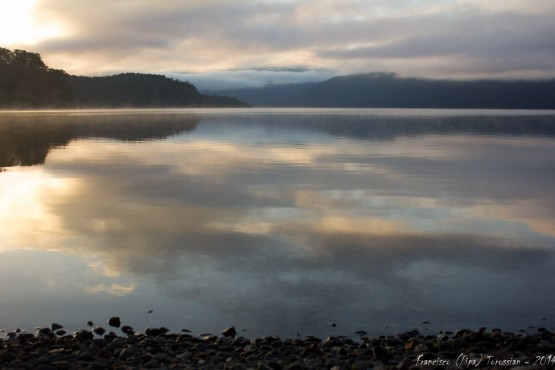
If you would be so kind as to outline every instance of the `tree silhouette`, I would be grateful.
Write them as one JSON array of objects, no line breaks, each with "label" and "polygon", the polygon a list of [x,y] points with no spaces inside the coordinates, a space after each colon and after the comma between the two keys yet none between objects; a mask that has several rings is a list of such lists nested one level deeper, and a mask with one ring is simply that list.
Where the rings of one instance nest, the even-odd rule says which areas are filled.
[{"label": "tree silhouette", "polygon": [[193,84],[172,79],[160,75],[132,73],[125,73],[112,76],[98,77],[71,76],[62,70],[51,69],[45,65],[39,54],[17,49],[13,51],[0,47],[0,108],[41,108],[45,107],[62,108],[72,107],[87,108],[148,107],[241,107],[248,106],[234,98],[219,96],[201,95]]},{"label": "tree silhouette", "polygon": [[20,108],[39,107],[64,107],[68,106],[72,103],[73,99],[71,88],[69,83],[68,74],[61,70],[52,69],[47,67],[42,60],[39,54],[17,49],[13,51],[4,48],[0,48],[0,107]]}]

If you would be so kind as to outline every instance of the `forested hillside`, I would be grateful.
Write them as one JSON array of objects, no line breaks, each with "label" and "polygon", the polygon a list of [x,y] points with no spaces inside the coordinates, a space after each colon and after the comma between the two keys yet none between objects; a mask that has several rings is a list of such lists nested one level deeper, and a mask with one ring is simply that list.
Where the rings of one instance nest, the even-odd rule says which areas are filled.
[{"label": "forested hillside", "polygon": [[217,91],[217,93],[233,96],[253,106],[323,107],[360,107],[383,108],[486,108],[509,109],[555,109],[555,80],[439,80],[416,78],[402,78],[390,73],[370,73],[335,77],[319,83],[282,85]]},{"label": "forested hillside", "polygon": [[196,107],[209,106],[222,107],[245,106],[235,98],[219,96],[212,96],[200,94],[195,86],[188,82],[174,80],[161,75],[129,73],[115,75],[103,77],[94,77],[72,76],[69,79],[74,96],[74,104],[78,107],[107,107],[111,108],[120,107]]},{"label": "forested hillside", "polygon": [[239,107],[247,105],[234,98],[200,94],[194,85],[159,75],[132,73],[126,73],[112,76],[98,77],[71,76],[62,70],[52,69],[46,66],[39,54],[20,50],[11,51],[0,47],[0,108],[9,109],[44,108],[95,108],[144,107]]},{"label": "forested hillside", "polygon": [[19,108],[42,107],[50,106],[53,107],[66,107],[72,104],[73,98],[71,87],[68,74],[61,70],[52,69],[47,67],[42,60],[39,54],[20,50],[11,51],[4,48],[0,48],[0,108]]}]

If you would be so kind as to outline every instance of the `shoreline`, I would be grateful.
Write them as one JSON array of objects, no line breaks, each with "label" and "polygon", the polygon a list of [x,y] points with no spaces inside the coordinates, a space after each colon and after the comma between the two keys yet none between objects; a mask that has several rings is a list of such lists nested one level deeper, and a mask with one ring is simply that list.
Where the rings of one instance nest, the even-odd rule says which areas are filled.
[{"label": "shoreline", "polygon": [[[364,332],[357,332],[361,339],[354,339],[343,336],[320,338],[310,336],[291,338],[272,336],[250,339],[239,336],[234,327],[226,328],[219,335],[203,334],[196,336],[184,330],[175,334],[166,328],[147,328],[141,333],[126,325],[122,326],[119,318],[113,317],[108,321],[109,329],[89,323],[89,328],[67,334],[62,325],[53,324],[49,327],[37,328],[35,333],[20,331],[4,332],[0,340],[0,368],[5,369],[37,369],[41,370],[82,368],[87,369],[174,369],[281,370],[326,369],[341,370],[434,368],[441,369],[493,368],[500,369],[555,368],[555,331],[543,328],[523,333],[506,332],[499,329],[459,330],[455,332],[440,332],[435,335],[423,334],[416,329],[393,335],[370,337]],[[116,329],[124,334],[115,334]]]}]

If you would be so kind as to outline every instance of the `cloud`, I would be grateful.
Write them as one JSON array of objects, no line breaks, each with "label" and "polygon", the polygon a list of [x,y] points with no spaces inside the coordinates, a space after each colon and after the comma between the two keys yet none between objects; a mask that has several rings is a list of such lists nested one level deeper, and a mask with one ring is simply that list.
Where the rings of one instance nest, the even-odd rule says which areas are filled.
[{"label": "cloud", "polygon": [[439,71],[444,76],[469,76],[473,73],[484,76],[487,72],[507,77],[511,72],[542,71],[550,74],[555,71],[549,65],[555,58],[555,44],[550,36],[555,30],[549,15],[535,15],[508,13],[480,14],[472,13],[453,18],[447,18],[437,14],[421,17],[408,22],[394,21],[404,28],[404,32],[397,32],[397,38],[388,41],[376,42],[360,46],[347,46],[335,45],[316,51],[320,57],[336,60],[370,60],[385,61],[392,60],[399,66],[406,65],[401,73],[410,74],[410,67],[421,69],[423,64],[432,61],[430,70],[425,74],[429,75],[432,69],[444,65]]},{"label": "cloud", "polygon": [[[554,77],[554,45],[549,36],[555,32],[552,22],[555,8],[549,1],[536,1],[531,8],[529,2],[516,0],[496,3],[477,1],[361,1],[304,0],[298,1],[179,1],[167,0],[155,3],[142,0],[111,2],[55,0],[38,2],[33,10],[36,23],[55,25],[59,32],[31,46],[41,53],[49,65],[79,74],[103,74],[127,71],[162,73],[202,73],[207,75],[206,79],[222,77],[230,70],[255,71],[260,65],[277,70],[296,66],[308,70],[327,70],[339,74],[376,71],[387,71],[429,77],[489,77],[493,74],[502,77]],[[276,71],[275,81],[287,80],[291,77],[306,78],[307,74],[290,75],[281,79]],[[312,77],[316,79],[321,77],[316,72]]]},{"label": "cloud", "polygon": [[118,296],[123,296],[128,295],[134,292],[136,287],[136,283],[133,283],[126,285],[114,283],[108,286],[104,284],[101,284],[86,288],[87,293],[92,294],[98,294],[100,293],[113,295]]}]

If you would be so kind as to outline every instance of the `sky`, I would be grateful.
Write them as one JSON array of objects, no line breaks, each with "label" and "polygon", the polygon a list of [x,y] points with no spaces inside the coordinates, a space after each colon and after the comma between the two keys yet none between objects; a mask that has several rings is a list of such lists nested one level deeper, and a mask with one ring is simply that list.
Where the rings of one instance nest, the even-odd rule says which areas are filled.
[{"label": "sky", "polygon": [[124,72],[157,73],[191,81],[202,89],[235,87],[323,80],[336,75],[373,72],[394,72],[401,76],[462,79],[477,78],[555,78],[555,2],[551,0],[243,0],[79,0],[0,0],[0,47],[38,52],[49,67],[63,69],[70,74],[87,75],[106,75]]}]

